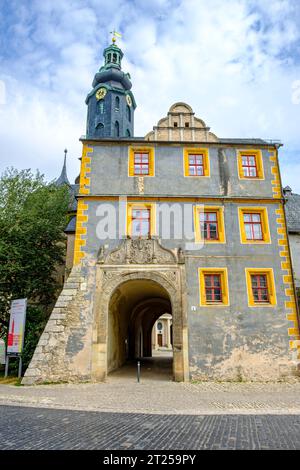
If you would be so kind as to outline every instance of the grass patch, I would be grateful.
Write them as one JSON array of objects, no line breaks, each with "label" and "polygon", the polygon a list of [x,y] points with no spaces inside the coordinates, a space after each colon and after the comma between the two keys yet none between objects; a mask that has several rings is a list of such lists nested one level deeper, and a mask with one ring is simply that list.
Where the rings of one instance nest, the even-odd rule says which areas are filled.
[{"label": "grass patch", "polygon": [[21,386],[21,382],[22,378],[14,377],[10,376],[6,377],[6,378],[2,376],[2,378],[0,375],[0,385],[10,385]]}]

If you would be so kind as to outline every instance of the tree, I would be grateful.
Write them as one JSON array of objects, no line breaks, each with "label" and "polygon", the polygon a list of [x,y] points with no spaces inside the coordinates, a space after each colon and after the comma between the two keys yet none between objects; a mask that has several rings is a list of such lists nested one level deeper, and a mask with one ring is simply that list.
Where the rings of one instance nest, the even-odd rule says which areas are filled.
[{"label": "tree", "polygon": [[55,276],[56,268],[64,262],[65,246],[65,239],[63,231],[66,225],[69,200],[69,192],[66,186],[60,187],[46,183],[43,176],[38,172],[34,175],[30,170],[17,170],[11,167],[2,174],[0,181],[0,336],[6,337],[9,319],[10,300],[21,298],[28,298],[27,322],[25,338],[25,364],[29,361],[39,336],[43,329],[47,320],[50,307],[56,299],[58,285]]}]

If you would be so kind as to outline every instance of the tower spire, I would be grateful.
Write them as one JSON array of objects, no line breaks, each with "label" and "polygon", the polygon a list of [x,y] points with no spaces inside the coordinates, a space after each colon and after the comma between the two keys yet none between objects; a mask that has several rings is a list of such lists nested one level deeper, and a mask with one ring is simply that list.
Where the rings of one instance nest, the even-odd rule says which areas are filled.
[{"label": "tower spire", "polygon": [[61,173],[59,177],[55,182],[56,185],[59,186],[65,184],[70,185],[70,183],[67,176],[66,163],[66,159],[68,150],[66,148],[64,151],[64,160],[63,167]]}]

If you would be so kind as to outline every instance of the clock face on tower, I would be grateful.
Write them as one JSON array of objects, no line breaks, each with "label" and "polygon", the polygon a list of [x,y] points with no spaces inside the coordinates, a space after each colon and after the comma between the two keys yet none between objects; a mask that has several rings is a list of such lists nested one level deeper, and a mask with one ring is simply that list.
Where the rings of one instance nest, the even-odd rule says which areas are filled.
[{"label": "clock face on tower", "polygon": [[131,106],[132,105],[132,101],[130,95],[126,95],[126,100],[128,105]]},{"label": "clock face on tower", "polygon": [[96,95],[95,95],[97,100],[100,100],[104,98],[107,92],[106,88],[105,88],[102,87],[97,90]]}]

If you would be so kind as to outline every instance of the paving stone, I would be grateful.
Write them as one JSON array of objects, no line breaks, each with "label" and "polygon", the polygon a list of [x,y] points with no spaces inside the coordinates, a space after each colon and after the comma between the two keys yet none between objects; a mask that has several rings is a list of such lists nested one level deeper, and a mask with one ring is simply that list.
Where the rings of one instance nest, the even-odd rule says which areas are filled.
[{"label": "paving stone", "polygon": [[[263,415],[258,417],[254,415],[209,415],[198,417],[190,415],[158,415],[103,412],[90,412],[7,406],[0,406],[0,432],[2,449],[94,449],[127,450],[131,449],[164,450],[188,450],[214,449],[218,450],[241,449],[245,450],[264,449],[300,449],[300,416],[286,415]],[[145,422],[151,424],[151,430],[145,431],[144,426]]]}]

